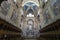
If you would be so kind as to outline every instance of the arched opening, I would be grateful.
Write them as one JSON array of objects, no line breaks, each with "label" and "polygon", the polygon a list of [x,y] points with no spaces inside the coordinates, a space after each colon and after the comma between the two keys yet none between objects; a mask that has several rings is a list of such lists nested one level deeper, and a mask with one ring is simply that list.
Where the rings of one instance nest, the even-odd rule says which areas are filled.
[{"label": "arched opening", "polygon": [[31,13],[27,14],[27,17],[33,17],[35,16]]}]

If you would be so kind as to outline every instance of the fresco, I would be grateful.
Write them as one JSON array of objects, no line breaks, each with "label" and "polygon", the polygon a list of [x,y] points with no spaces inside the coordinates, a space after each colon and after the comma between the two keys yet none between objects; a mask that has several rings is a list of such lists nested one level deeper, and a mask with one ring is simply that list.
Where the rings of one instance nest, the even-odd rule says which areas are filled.
[{"label": "fresco", "polygon": [[48,23],[51,18],[50,14],[49,13],[47,8],[44,14],[44,17],[45,23]]},{"label": "fresco", "polygon": [[11,20],[15,22],[17,21],[18,15],[14,9],[11,17]]},{"label": "fresco", "polygon": [[58,0],[58,2],[57,0],[53,6],[54,7],[53,10],[55,16],[59,15],[60,11],[60,0]]},{"label": "fresco", "polygon": [[10,4],[6,1],[3,1],[1,5],[1,9],[0,12],[5,15],[7,15],[8,12],[10,8]]},{"label": "fresco", "polygon": [[37,4],[36,6],[33,2],[29,2],[25,4],[23,8],[23,9],[29,11],[27,12],[32,13],[34,9],[35,11],[37,8]]}]

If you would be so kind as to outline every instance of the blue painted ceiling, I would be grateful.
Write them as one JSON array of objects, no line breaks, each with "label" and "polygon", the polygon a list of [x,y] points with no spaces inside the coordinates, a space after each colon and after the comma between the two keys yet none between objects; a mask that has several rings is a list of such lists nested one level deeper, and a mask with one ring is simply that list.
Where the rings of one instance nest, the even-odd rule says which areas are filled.
[{"label": "blue painted ceiling", "polygon": [[[33,12],[33,10],[36,10],[37,5],[32,2],[29,2],[24,5],[23,9],[29,11],[27,12],[31,12],[29,13]],[[31,8],[30,9],[30,7],[31,7]],[[27,10],[27,9],[28,9],[29,10]]]}]

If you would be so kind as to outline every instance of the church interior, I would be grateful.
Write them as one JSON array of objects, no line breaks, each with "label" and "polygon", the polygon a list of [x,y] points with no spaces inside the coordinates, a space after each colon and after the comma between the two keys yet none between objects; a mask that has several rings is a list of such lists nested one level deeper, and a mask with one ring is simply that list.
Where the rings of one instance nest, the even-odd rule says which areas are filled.
[{"label": "church interior", "polygon": [[0,40],[60,40],[60,0],[0,0]]}]

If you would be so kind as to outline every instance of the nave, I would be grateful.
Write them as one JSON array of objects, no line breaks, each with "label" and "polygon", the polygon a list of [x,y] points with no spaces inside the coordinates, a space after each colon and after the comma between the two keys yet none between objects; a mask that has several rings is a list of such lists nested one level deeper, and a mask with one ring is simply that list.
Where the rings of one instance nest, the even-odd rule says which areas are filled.
[{"label": "nave", "polygon": [[1,0],[0,3],[0,40],[60,40],[60,0]]}]

